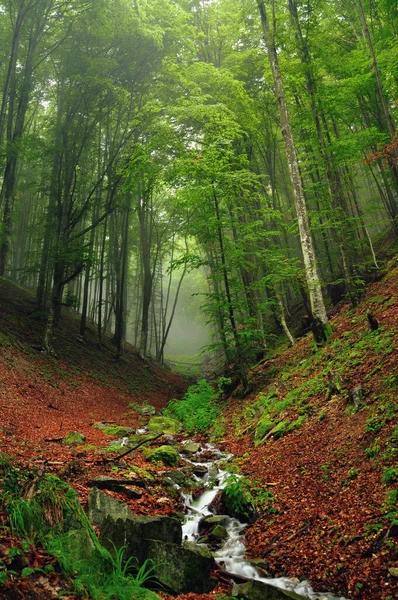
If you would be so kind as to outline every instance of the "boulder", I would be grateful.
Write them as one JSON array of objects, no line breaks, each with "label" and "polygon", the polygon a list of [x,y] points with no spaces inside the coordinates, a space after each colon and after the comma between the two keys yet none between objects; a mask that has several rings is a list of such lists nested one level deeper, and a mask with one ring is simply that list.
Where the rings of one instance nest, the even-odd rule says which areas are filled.
[{"label": "boulder", "polygon": [[148,430],[153,433],[162,433],[174,435],[178,433],[181,429],[181,424],[177,420],[170,418],[162,416],[156,416],[151,418],[147,426]]},{"label": "boulder", "polygon": [[72,431],[68,433],[67,433],[62,440],[62,443],[66,445],[79,445],[84,444],[84,443],[86,439],[85,435],[80,433],[76,431]]},{"label": "boulder", "polygon": [[230,518],[228,515],[215,515],[213,516],[206,516],[201,519],[199,523],[199,531],[200,533],[209,531],[210,530],[217,526],[222,526],[224,529],[226,525],[229,522]]},{"label": "boulder", "polygon": [[125,561],[130,557],[136,557],[140,565],[144,563],[147,558],[150,558],[147,551],[147,540],[154,540],[177,545],[180,545],[182,540],[182,529],[181,524],[176,518],[164,516],[138,516],[116,517],[109,514],[103,522],[101,532],[100,541],[110,552],[114,552],[114,548],[119,549],[124,546],[125,548]]},{"label": "boulder", "polygon": [[192,473],[198,477],[203,477],[208,473],[208,469],[205,466],[201,465],[194,465],[192,468]]},{"label": "boulder", "polygon": [[212,549],[217,549],[221,548],[224,542],[228,537],[228,533],[225,527],[221,525],[217,525],[207,532],[208,543],[209,543]]},{"label": "boulder", "polygon": [[167,474],[168,478],[170,478],[173,482],[174,483],[180,486],[185,484],[187,481],[187,477],[185,473],[183,471],[176,469],[177,470],[169,471]]},{"label": "boulder", "polygon": [[168,446],[161,446],[149,451],[146,456],[146,459],[151,462],[161,462],[167,466],[175,466],[179,460],[179,456],[177,452],[174,447]]},{"label": "boulder", "polygon": [[211,570],[214,564],[214,560],[211,554],[205,549],[200,547],[193,543],[185,542],[183,546],[150,539],[147,543],[147,558],[153,559],[154,567],[154,576],[158,579],[161,584],[177,594],[181,594],[192,592],[199,594],[205,594],[210,592],[217,584],[217,580],[211,577]]},{"label": "boulder", "polygon": [[191,441],[189,441],[181,447],[181,452],[188,455],[195,454],[201,449],[201,445],[198,443]]},{"label": "boulder", "polygon": [[209,477],[209,479],[213,479],[214,480],[218,477],[219,473],[219,470],[217,466],[213,464],[209,469],[208,471]]},{"label": "boulder", "polygon": [[107,424],[97,423],[93,426],[101,430],[104,434],[109,435],[116,436],[122,438],[134,433],[136,430],[130,427],[122,426],[115,424]]},{"label": "boulder", "polygon": [[141,404],[137,403],[133,403],[129,404],[129,406],[133,411],[141,415],[146,416],[151,416],[156,414],[156,410],[155,407],[149,404],[145,403]]},{"label": "boulder", "polygon": [[305,600],[305,597],[290,591],[284,590],[268,584],[259,581],[251,580],[242,584],[234,584],[232,588],[231,596],[245,600],[285,600],[289,599],[300,600]]},{"label": "boulder", "polygon": [[106,518],[110,516],[114,519],[120,518],[133,517],[132,513],[128,505],[107,495],[95,487],[90,490],[88,497],[88,507],[87,511],[89,520],[93,525],[102,526]]}]

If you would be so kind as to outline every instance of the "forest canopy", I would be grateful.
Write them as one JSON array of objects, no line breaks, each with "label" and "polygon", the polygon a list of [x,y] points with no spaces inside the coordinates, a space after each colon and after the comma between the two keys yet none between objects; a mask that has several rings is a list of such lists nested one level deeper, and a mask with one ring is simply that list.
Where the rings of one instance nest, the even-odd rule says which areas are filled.
[{"label": "forest canopy", "polygon": [[80,311],[82,341],[89,321],[95,324],[100,345],[105,333],[113,334],[118,358],[126,338],[145,355],[162,362],[181,290],[189,290],[192,306],[203,311],[212,333],[212,346],[226,362],[234,363],[245,383],[245,365],[282,333],[294,345],[295,335],[311,326],[317,343],[325,343],[329,334],[326,308],[344,298],[356,305],[371,271],[378,268],[375,244],[381,234],[398,232],[398,146],[395,123],[398,113],[398,4],[393,0],[23,0],[0,1],[0,275],[36,290],[37,316],[47,321],[42,348],[49,352],[64,304]]}]

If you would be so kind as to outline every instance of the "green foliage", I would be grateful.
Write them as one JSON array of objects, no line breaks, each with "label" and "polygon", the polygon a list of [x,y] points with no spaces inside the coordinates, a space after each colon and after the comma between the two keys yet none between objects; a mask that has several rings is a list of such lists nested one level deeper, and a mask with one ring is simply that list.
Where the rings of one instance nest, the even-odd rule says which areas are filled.
[{"label": "green foliage", "polygon": [[[9,548],[9,559],[28,551],[31,543],[43,546],[47,552],[56,556],[63,572],[73,577],[73,583],[77,594],[97,600],[131,600],[131,598],[154,600],[159,599],[155,594],[141,587],[152,578],[154,566],[147,562],[139,568],[134,558],[124,559],[125,549],[120,549],[112,555],[101,546],[93,529],[80,505],[75,492],[64,482],[53,475],[36,476],[32,473],[22,471],[4,458],[2,465],[7,465],[3,482],[2,506],[9,517],[10,527],[14,535],[24,538],[20,547]],[[28,577],[37,572],[46,573],[54,567],[42,568],[25,566],[19,574],[23,577]],[[11,571],[2,569],[0,564],[0,583],[6,581]]]},{"label": "green foliage", "polygon": [[384,503],[383,508],[386,514],[386,516],[390,525],[398,525],[398,489],[392,489],[387,492],[386,499]]},{"label": "green foliage", "polygon": [[381,430],[385,425],[385,420],[379,417],[375,416],[371,417],[366,420],[366,425],[365,430],[368,432],[377,432]]},{"label": "green foliage", "polygon": [[365,449],[365,453],[368,458],[373,458],[380,454],[381,448],[379,444],[378,445],[379,439],[380,438],[375,438],[373,445],[366,448]]},{"label": "green foliage", "polygon": [[247,479],[240,477],[237,475],[232,475],[228,477],[223,493],[226,499],[225,501],[233,512],[247,516],[252,511],[253,505],[253,497],[250,491],[250,485]]},{"label": "green foliage", "polygon": [[202,432],[207,431],[215,422],[219,413],[219,405],[217,401],[217,395],[209,383],[205,380],[200,380],[197,384],[190,386],[187,391],[182,400],[172,400],[163,412],[167,416],[176,418],[182,422],[186,430],[190,433],[197,431]]},{"label": "green foliage", "polygon": [[398,467],[394,466],[390,466],[392,467],[387,467],[384,469],[382,479],[383,483],[388,484],[395,482],[398,480]]},{"label": "green foliage", "polygon": [[224,492],[229,506],[234,512],[248,516],[253,511],[253,507],[259,508],[263,511],[271,514],[275,512],[275,498],[271,490],[263,486],[259,480],[251,481],[247,478],[232,474],[227,480]]}]

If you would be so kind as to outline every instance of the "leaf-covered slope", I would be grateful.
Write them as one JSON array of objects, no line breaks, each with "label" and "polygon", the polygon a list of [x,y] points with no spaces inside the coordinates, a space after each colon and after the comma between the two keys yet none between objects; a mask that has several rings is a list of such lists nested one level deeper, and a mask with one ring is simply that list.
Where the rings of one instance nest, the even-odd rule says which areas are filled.
[{"label": "leaf-covered slope", "polygon": [[[318,589],[334,590],[350,598],[382,600],[395,598],[398,591],[396,572],[390,570],[397,567],[397,516],[398,373],[398,269],[396,260],[391,262],[383,280],[370,286],[361,304],[355,309],[341,308],[332,320],[333,334],[331,342],[320,350],[316,350],[310,337],[299,340],[295,346],[270,359],[253,371],[258,391],[245,401],[237,400],[225,411],[227,447],[237,455],[240,471],[254,482],[254,488],[272,491],[276,513],[264,511],[259,520],[248,530],[246,538],[250,555],[266,560],[272,574],[309,578]],[[367,317],[368,307],[379,321],[379,330],[371,332]],[[360,398],[358,406],[353,394],[356,388]],[[389,536],[382,542],[384,533]]]}]

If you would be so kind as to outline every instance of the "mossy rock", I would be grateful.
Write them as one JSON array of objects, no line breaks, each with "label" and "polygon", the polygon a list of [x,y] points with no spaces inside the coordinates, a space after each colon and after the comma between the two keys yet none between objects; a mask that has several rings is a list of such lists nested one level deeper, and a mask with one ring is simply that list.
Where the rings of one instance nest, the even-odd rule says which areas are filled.
[{"label": "mossy rock", "polygon": [[145,403],[141,404],[137,402],[138,403],[133,403],[129,404],[129,408],[130,408],[135,412],[141,415],[146,416],[151,416],[156,414],[156,410],[155,407],[149,404]]},{"label": "mossy rock", "polygon": [[102,423],[97,423],[93,426],[100,430],[105,434],[120,437],[125,437],[135,432],[134,428],[111,424],[107,425]]},{"label": "mossy rock", "polygon": [[224,526],[220,525],[216,525],[214,528],[209,531],[207,535],[210,540],[211,541],[216,543],[219,545],[221,545],[223,541],[227,539],[228,538],[228,534],[227,530]]},{"label": "mossy rock", "polygon": [[298,600],[305,600],[305,597],[294,592],[278,588],[272,585],[264,583],[260,581],[252,580],[242,584],[234,584],[232,588],[231,595],[234,597],[244,600],[285,600],[289,599]]},{"label": "mossy rock", "polygon": [[255,444],[259,444],[264,436],[270,431],[274,428],[275,424],[273,420],[272,420],[267,413],[265,416],[261,418],[257,425],[255,433]]},{"label": "mossy rock", "polygon": [[175,448],[168,446],[161,446],[148,452],[146,457],[148,461],[153,462],[161,462],[167,466],[175,466],[179,460],[179,456]]},{"label": "mossy rock", "polygon": [[80,433],[76,431],[72,431],[68,433],[67,433],[62,440],[62,443],[66,445],[79,445],[84,444],[84,443],[86,439],[85,435]]},{"label": "mossy rock", "polygon": [[178,433],[181,429],[181,424],[177,420],[170,418],[162,416],[156,416],[151,418],[147,426],[148,430],[153,433],[162,433],[174,435]]}]

